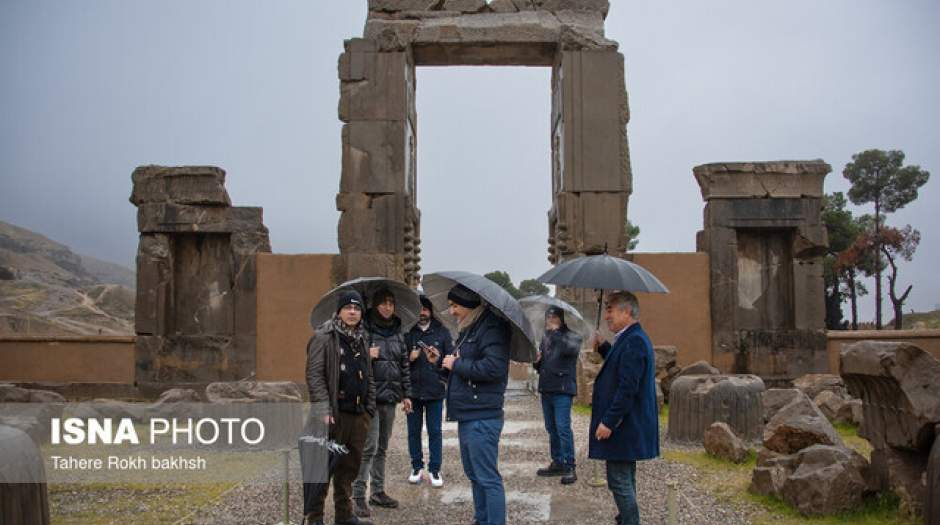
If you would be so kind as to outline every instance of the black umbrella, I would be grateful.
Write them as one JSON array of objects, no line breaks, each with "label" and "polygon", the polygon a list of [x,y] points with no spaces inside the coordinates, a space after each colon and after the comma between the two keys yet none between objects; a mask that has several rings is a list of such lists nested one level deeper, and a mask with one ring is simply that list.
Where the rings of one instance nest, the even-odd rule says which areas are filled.
[{"label": "black umbrella", "polygon": [[311,325],[314,329],[318,328],[325,322],[331,319],[335,313],[338,295],[345,290],[353,289],[359,292],[367,302],[367,307],[371,307],[368,302],[375,292],[384,288],[389,289],[395,297],[396,304],[395,313],[401,320],[404,329],[408,329],[416,323],[421,309],[421,305],[418,294],[411,288],[399,281],[380,277],[362,277],[345,282],[325,294],[318,302],[311,313],[310,319]]},{"label": "black umbrella", "polygon": [[[512,329],[510,345],[510,359],[519,362],[533,362],[536,354],[535,338],[521,306],[517,300],[498,284],[483,276],[469,272],[459,271],[447,271],[425,275],[422,281],[424,290],[437,311],[447,311],[447,294],[456,284],[461,284],[479,295],[490,310],[508,321]],[[453,324],[453,319],[449,314],[444,316],[444,320]]]},{"label": "black umbrella", "polygon": [[538,278],[540,282],[573,287],[594,289],[599,291],[597,325],[599,327],[604,290],[657,293],[670,293],[664,284],[650,272],[638,264],[605,254],[579,257],[559,264]]}]

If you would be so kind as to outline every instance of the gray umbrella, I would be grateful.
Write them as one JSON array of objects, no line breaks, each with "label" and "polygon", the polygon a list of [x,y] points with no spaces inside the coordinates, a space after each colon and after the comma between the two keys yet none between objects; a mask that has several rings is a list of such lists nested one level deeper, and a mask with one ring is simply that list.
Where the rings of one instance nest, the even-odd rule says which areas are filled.
[{"label": "gray umbrella", "polygon": [[396,304],[395,313],[401,320],[403,329],[407,330],[417,322],[421,307],[418,294],[411,288],[399,281],[380,277],[363,277],[348,281],[327,292],[318,302],[311,313],[310,320],[314,330],[333,317],[335,313],[338,296],[344,290],[354,289],[362,295],[367,308],[371,307],[368,302],[374,293],[384,288],[389,289],[395,297]]},{"label": "gray umbrella", "polygon": [[580,257],[559,264],[538,278],[540,282],[566,286],[599,290],[597,323],[599,327],[603,290],[617,290],[634,292],[669,293],[668,289],[650,272],[641,266],[623,259],[610,256],[606,254]]},{"label": "gray umbrella", "polygon": [[[508,321],[512,329],[510,344],[510,359],[519,362],[532,362],[535,358],[536,351],[533,334],[521,306],[518,301],[498,284],[480,275],[462,271],[448,271],[429,274],[423,277],[423,288],[437,311],[447,311],[447,294],[456,284],[461,284],[479,295],[490,310]],[[454,319],[448,314],[441,320],[453,325]]]},{"label": "gray umbrella", "polygon": [[575,307],[563,300],[545,295],[532,295],[518,300],[530,324],[532,333],[536,335],[538,345],[544,336],[545,312],[549,306],[555,306],[562,309],[565,313],[565,323],[569,329],[581,335],[584,341],[588,341],[594,334],[594,328],[586,321]]}]

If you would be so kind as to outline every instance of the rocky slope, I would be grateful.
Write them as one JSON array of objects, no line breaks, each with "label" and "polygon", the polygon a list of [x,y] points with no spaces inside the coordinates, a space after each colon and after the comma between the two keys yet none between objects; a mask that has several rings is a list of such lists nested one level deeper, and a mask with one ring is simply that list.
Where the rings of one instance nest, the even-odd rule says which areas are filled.
[{"label": "rocky slope", "polygon": [[68,247],[29,230],[0,221],[0,335],[133,335],[134,295],[134,272],[124,267],[72,252]]}]

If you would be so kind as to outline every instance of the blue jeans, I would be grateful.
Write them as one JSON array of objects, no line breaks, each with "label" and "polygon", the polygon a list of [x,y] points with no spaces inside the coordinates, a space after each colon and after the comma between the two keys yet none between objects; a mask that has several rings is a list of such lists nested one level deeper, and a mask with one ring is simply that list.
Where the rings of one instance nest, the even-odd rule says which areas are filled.
[{"label": "blue jeans", "polygon": [[635,481],[636,461],[606,461],[606,469],[608,486],[619,512],[616,521],[619,525],[640,525],[638,506],[636,500],[636,486]]},{"label": "blue jeans", "polygon": [[552,460],[558,465],[574,466],[575,460],[574,440],[571,425],[571,415],[573,396],[565,394],[542,393],[541,400],[545,428],[549,436],[550,452]]},{"label": "blue jeans", "polygon": [[471,483],[474,506],[474,520],[481,525],[506,525],[505,492],[502,479],[498,469],[498,448],[500,435],[503,427],[503,418],[459,422],[458,430],[461,458],[465,474]]},{"label": "blue jeans", "polygon": [[435,473],[440,472],[442,461],[442,414],[443,400],[432,400],[424,401],[416,399],[412,399],[413,412],[407,415],[408,445],[413,469],[418,470],[424,468],[422,442],[422,431],[423,423],[426,423],[429,443],[429,471]]}]

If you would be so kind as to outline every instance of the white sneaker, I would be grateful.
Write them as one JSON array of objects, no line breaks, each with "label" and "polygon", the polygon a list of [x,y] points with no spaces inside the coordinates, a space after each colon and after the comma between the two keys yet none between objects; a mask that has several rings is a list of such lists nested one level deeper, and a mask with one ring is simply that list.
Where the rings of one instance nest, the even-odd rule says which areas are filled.
[{"label": "white sneaker", "polygon": [[436,473],[432,471],[429,475],[432,487],[438,488],[442,487],[444,483],[442,478],[439,472]]},{"label": "white sneaker", "polygon": [[408,478],[408,482],[412,484],[416,484],[420,483],[422,476],[423,469],[413,469],[410,474]]}]

